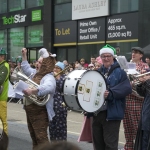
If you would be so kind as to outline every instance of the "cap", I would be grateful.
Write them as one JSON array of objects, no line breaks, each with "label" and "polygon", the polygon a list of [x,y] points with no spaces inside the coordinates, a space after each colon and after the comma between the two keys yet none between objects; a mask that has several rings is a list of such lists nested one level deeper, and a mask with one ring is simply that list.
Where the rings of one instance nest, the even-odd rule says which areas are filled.
[{"label": "cap", "polygon": [[0,55],[6,55],[7,53],[4,48],[0,48]]},{"label": "cap", "polygon": [[131,50],[133,51],[135,51],[133,50],[138,51],[142,54],[144,54],[144,52],[141,47],[132,47]]},{"label": "cap", "polygon": [[60,62],[58,62],[54,65],[57,66],[63,70],[64,70],[65,66],[64,63],[59,61]]},{"label": "cap", "polygon": [[113,55],[113,56],[116,55],[116,51],[115,48],[107,44],[101,49],[100,48],[99,54],[101,55],[105,53],[109,53]]}]

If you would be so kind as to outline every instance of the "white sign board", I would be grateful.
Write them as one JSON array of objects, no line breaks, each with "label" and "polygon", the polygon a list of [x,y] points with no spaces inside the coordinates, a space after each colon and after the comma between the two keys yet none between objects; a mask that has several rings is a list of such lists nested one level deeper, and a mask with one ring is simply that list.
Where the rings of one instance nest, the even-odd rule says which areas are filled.
[{"label": "white sign board", "polygon": [[72,20],[76,20],[80,19],[89,18],[96,17],[105,16],[109,15],[109,0],[72,0]]}]

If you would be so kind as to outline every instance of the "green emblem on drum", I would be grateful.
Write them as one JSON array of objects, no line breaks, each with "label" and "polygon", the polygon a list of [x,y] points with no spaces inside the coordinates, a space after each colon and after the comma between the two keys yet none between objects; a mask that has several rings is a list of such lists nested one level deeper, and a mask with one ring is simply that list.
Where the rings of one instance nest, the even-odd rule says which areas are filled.
[{"label": "green emblem on drum", "polygon": [[101,93],[100,91],[97,91],[97,97],[100,97]]},{"label": "green emblem on drum", "polygon": [[95,102],[95,106],[98,106],[99,105],[99,101],[96,100]]},{"label": "green emblem on drum", "polygon": [[78,89],[80,91],[82,91],[82,86],[79,86]]},{"label": "green emblem on drum", "polygon": [[86,88],[86,92],[89,93],[90,93],[90,89]]},{"label": "green emblem on drum", "polygon": [[100,87],[102,87],[102,83],[100,81],[98,85]]}]

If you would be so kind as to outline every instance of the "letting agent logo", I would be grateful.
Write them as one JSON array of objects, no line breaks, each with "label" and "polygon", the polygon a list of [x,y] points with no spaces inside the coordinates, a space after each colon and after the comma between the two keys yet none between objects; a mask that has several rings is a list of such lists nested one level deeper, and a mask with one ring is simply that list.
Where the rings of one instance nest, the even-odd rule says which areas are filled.
[{"label": "letting agent logo", "polygon": [[6,17],[2,17],[3,23],[4,25],[16,23],[20,23],[25,22],[25,19],[27,15],[22,15],[18,14],[13,16],[12,16],[8,18]]}]

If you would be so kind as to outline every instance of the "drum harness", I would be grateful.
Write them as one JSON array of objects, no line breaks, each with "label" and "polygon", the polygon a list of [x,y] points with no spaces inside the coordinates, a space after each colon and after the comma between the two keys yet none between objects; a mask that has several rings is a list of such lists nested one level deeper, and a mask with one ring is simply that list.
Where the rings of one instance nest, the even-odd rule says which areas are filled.
[{"label": "drum harness", "polygon": [[[113,71],[114,70],[117,68],[121,67],[119,66],[121,65],[117,64],[113,66],[103,75],[105,79],[105,82],[106,80]],[[100,109],[95,112],[94,111],[94,116],[98,116],[96,115],[101,111],[101,107]],[[102,69],[101,67],[98,71],[101,73],[102,73]],[[102,106],[105,105],[106,105],[106,100],[105,100]],[[109,89],[109,85],[106,84],[106,88]],[[107,83],[108,82],[106,82],[106,83]]]}]

